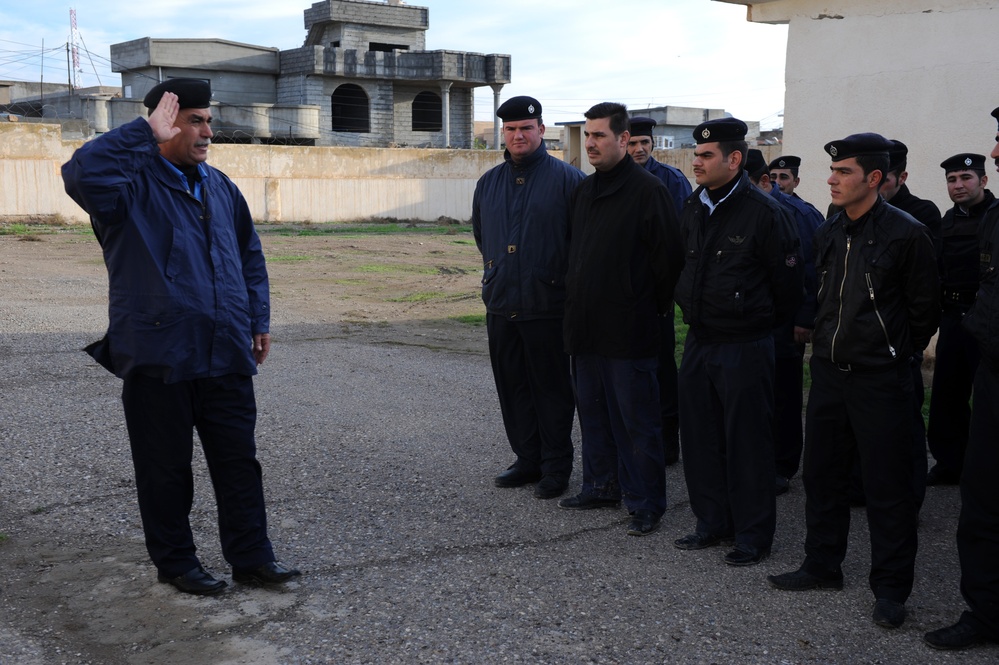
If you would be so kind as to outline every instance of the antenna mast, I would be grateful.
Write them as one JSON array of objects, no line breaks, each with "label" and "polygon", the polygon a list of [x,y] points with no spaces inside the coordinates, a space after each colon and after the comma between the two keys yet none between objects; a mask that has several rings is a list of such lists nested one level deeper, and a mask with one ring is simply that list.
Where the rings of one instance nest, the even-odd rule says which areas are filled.
[{"label": "antenna mast", "polygon": [[80,63],[78,45],[81,40],[80,34],[77,26],[76,9],[70,8],[71,38],[72,67],[73,71],[73,87],[77,89],[81,87],[81,76],[82,69]]}]

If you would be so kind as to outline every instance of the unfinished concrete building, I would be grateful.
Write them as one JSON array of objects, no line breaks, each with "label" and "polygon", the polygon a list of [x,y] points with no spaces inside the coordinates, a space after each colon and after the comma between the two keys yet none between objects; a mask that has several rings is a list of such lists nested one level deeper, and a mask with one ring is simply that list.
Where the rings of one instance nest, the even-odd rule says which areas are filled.
[{"label": "unfinished concrete building", "polygon": [[501,87],[510,81],[511,56],[444,50],[425,51],[425,34],[429,26],[429,8],[406,5],[399,1],[323,0],[305,10],[306,41],[301,48],[282,50],[216,39],[140,39],[111,46],[111,59],[122,76],[124,101],[139,102],[156,82],[179,76],[204,78],[212,84],[219,140],[324,145],[367,146],[472,147],[474,88],[491,86],[496,104]]}]

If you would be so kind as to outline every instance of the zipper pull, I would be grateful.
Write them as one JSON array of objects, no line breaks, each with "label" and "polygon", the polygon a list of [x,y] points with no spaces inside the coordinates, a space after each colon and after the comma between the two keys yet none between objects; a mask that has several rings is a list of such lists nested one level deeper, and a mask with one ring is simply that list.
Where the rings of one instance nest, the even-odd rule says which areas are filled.
[{"label": "zipper pull", "polygon": [[720,263],[720,262],[722,255],[722,250],[718,250],[716,254],[716,263]]}]

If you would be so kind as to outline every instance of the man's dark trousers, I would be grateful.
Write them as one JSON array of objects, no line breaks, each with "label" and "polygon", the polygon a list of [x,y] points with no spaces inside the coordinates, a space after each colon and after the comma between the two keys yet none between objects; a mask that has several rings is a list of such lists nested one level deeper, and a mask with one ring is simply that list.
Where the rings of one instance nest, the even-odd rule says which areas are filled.
[{"label": "man's dark trousers", "polygon": [[885,598],[904,603],[912,589],[917,542],[918,498],[913,491],[913,451],[916,445],[913,429],[912,406],[913,378],[908,358],[880,368],[849,368],[813,355],[811,362],[812,387],[809,394],[806,422],[806,440],[802,475],[806,492],[806,570],[818,574],[839,569],[846,553],[849,535],[850,508],[848,494],[851,470],[855,455],[859,455],[871,542],[870,587],[876,598]]},{"label": "man's dark trousers", "polygon": [[573,374],[583,441],[583,474],[582,493],[607,498],[622,498],[628,511],[648,510],[660,517],[666,509],[665,466],[661,434],[658,381],[656,376],[657,358],[620,359],[588,354],[574,356]]},{"label": "man's dark trousers", "polygon": [[222,553],[227,561],[235,568],[254,569],[275,559],[267,533],[261,468],[256,459],[254,435],[256,408],[251,377],[235,374],[168,384],[157,378],[135,373],[124,379],[122,398],[131,447],[140,509],[148,552],[157,569],[167,577],[179,576],[199,565],[189,520],[193,499],[193,430],[197,429],[216,496]]},{"label": "man's dark trousers", "polygon": [[957,475],[962,472],[972,412],[969,403],[979,361],[978,345],[974,338],[963,329],[961,322],[967,308],[955,306],[944,306],[936,347],[927,437],[930,451],[942,472]]},{"label": "man's dark trousers", "polygon": [[999,474],[999,372],[985,366],[984,361],[976,373],[970,437],[960,483],[962,503],[957,534],[957,543],[961,569],[961,592],[971,609],[962,618],[991,640],[999,642],[999,529],[999,492],[996,488],[996,479]]},{"label": "man's dark trousers", "polygon": [[573,449],[571,438],[574,410],[574,403],[568,356],[564,351],[562,318],[511,320],[499,315],[487,314],[487,331],[491,363],[507,437],[517,458],[516,466],[525,472],[556,476],[568,481],[572,471]]},{"label": "man's dark trousers", "polygon": [[696,531],[720,537],[735,537],[737,542],[764,551],[771,547],[776,526],[775,471],[773,435],[773,402],[774,348],[772,335],[750,342],[700,342],[692,329],[687,335],[679,377],[681,441],[685,475],[692,510],[697,520]]}]

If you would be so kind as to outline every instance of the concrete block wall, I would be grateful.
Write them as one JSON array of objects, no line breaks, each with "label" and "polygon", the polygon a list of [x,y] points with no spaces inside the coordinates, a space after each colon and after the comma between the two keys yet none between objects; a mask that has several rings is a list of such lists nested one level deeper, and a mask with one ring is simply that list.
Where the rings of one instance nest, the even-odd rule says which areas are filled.
[{"label": "concrete block wall", "polygon": [[319,45],[330,48],[334,42],[340,42],[337,48],[348,49],[355,49],[363,52],[368,50],[371,42],[393,44],[408,47],[409,50],[425,50],[425,35],[423,31],[366,24],[330,24],[323,30]]},{"label": "concrete block wall", "polygon": [[389,27],[406,28],[423,32],[429,27],[429,8],[407,5],[389,5],[383,2],[366,2],[358,0],[326,0],[322,2],[317,2],[304,12],[305,28],[310,31],[313,26],[327,22],[353,23]]}]

